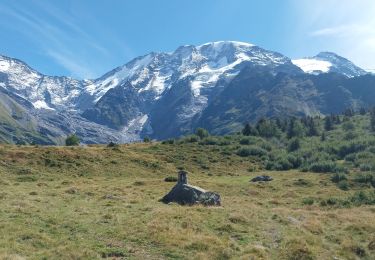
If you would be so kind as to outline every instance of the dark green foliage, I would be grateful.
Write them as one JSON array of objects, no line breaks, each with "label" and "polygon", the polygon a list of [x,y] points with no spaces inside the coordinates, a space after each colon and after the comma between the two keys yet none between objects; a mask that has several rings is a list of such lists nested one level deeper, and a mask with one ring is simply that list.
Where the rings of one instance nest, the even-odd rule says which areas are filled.
[{"label": "dark green foliage", "polygon": [[372,131],[375,131],[375,107],[373,107],[370,111],[370,126]]},{"label": "dark green foliage", "polygon": [[306,132],[306,128],[305,127],[301,122],[301,121],[295,118],[292,118],[289,123],[287,131],[287,137],[290,138],[297,137],[301,137],[305,136]]},{"label": "dark green foliage", "polygon": [[151,142],[151,139],[147,136],[143,138],[143,142],[147,143]]},{"label": "dark green foliage", "polygon": [[306,205],[313,205],[314,203],[314,199],[312,198],[304,198],[302,201],[303,204]]},{"label": "dark green foliage", "polygon": [[174,144],[175,143],[175,139],[169,139],[162,141],[162,144]]},{"label": "dark green foliage", "polygon": [[288,150],[289,152],[293,152],[299,149],[300,149],[300,140],[298,138],[294,138],[289,142],[288,146]]},{"label": "dark green foliage", "polygon": [[362,107],[361,107],[359,111],[360,116],[361,115],[365,115],[367,112],[366,108]]},{"label": "dark green foliage", "polygon": [[78,137],[74,134],[73,134],[69,136],[68,136],[65,141],[66,146],[78,146],[80,143],[80,141]]},{"label": "dark green foliage", "polygon": [[117,143],[111,142],[106,146],[110,148],[116,148],[120,146],[117,144]]},{"label": "dark green foliage", "polygon": [[203,140],[199,142],[199,144],[206,145],[215,145],[219,144],[219,142],[218,138],[211,136],[204,138]]},{"label": "dark green foliage", "polygon": [[365,174],[363,173],[359,173],[361,174],[357,174],[354,179],[355,182],[367,184],[371,184],[374,179],[375,179],[374,175],[369,173]]},{"label": "dark green foliage", "polygon": [[173,176],[169,176],[165,178],[164,181],[167,182],[177,182],[178,178],[177,180],[177,177]]},{"label": "dark green foliage", "polygon": [[320,173],[333,173],[338,172],[342,170],[342,168],[338,166],[335,162],[331,161],[320,161],[322,162],[317,162],[310,165],[309,170],[313,172]]},{"label": "dark green foliage", "polygon": [[333,126],[332,117],[330,116],[326,116],[324,120],[324,127],[325,131],[329,131],[333,130]]},{"label": "dark green foliage", "polygon": [[243,145],[251,145],[256,143],[258,141],[254,138],[246,137],[247,138],[242,138],[239,143]]},{"label": "dark green foliage", "polygon": [[237,152],[237,156],[238,155],[242,157],[253,156],[262,156],[267,155],[267,151],[261,148],[255,146],[251,146],[249,147],[244,147],[240,148]]},{"label": "dark green foliage", "polygon": [[251,125],[248,123],[246,123],[242,131],[242,134],[246,136],[257,136],[259,134],[256,128],[255,128]]},{"label": "dark green foliage", "polygon": [[347,180],[342,180],[337,183],[337,187],[341,189],[342,190],[346,191],[349,190],[349,184]]},{"label": "dark green foliage", "polygon": [[323,142],[326,141],[326,133],[324,132],[322,132],[320,140]]},{"label": "dark green foliage", "polygon": [[340,181],[347,180],[347,178],[345,174],[340,173],[336,173],[331,177],[331,181],[335,183],[339,183]]},{"label": "dark green foliage", "polygon": [[198,142],[200,139],[200,137],[196,135],[191,135],[184,138],[184,140],[185,142],[190,143]]},{"label": "dark green foliage", "polygon": [[275,137],[279,137],[281,133],[276,124],[273,120],[265,119],[260,119],[257,124],[256,126],[256,130],[257,130],[260,136],[267,138]]},{"label": "dark green foliage", "polygon": [[195,134],[201,139],[202,139],[209,136],[209,133],[206,129],[202,128],[197,128]]}]

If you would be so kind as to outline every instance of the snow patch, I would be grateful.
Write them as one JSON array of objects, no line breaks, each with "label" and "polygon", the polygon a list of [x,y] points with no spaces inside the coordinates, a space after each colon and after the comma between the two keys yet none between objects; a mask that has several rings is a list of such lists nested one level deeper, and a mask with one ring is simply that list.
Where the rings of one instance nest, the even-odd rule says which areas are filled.
[{"label": "snow patch", "polygon": [[34,108],[39,109],[43,109],[54,110],[54,109],[48,106],[45,101],[41,100],[37,100],[39,101],[33,102],[33,104]]},{"label": "snow patch", "polygon": [[332,68],[332,63],[325,61],[314,59],[295,59],[297,60],[292,60],[292,63],[297,66],[299,67],[306,73],[322,72],[325,73],[329,72],[330,68],[331,66]]},{"label": "snow patch", "polygon": [[0,71],[3,72],[8,71],[10,67],[10,65],[8,61],[4,60],[0,60]]}]

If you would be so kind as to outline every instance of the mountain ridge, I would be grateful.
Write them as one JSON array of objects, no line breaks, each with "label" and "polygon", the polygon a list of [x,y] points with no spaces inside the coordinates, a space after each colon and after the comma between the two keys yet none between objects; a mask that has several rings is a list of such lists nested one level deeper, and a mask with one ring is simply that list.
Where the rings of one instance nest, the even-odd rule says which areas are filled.
[{"label": "mountain ridge", "polygon": [[[31,68],[25,62],[0,55],[0,86],[32,103],[33,108],[25,108],[25,113],[36,120],[32,131],[50,133],[52,143],[60,142],[61,136],[77,131],[84,143],[117,141],[126,142],[139,140],[146,135],[156,139],[174,137],[192,132],[196,128],[210,122],[209,129],[217,133],[226,133],[232,131],[245,122],[283,112],[300,115],[324,114],[332,109],[323,98],[329,94],[320,86],[321,82],[313,77],[327,78],[336,93],[343,91],[335,85],[344,84],[347,94],[342,97],[341,103],[356,106],[369,106],[371,102],[362,94],[358,99],[354,93],[357,89],[346,85],[346,81],[356,85],[359,80],[348,81],[365,75],[364,71],[346,59],[329,52],[323,52],[311,58],[330,65],[326,71],[309,71],[299,63],[277,52],[270,51],[252,44],[233,41],[220,41],[197,45],[182,45],[172,52],[154,52],[137,57],[96,79],[86,80],[79,80],[63,76],[46,76]],[[231,116],[221,122],[212,122],[213,117],[220,121],[223,115],[218,115],[218,110],[227,115],[240,99],[242,106],[236,109],[245,116]],[[361,84],[372,86],[372,75]],[[272,78],[272,89],[262,77]],[[311,92],[314,97],[313,101],[305,94]],[[227,100],[232,100],[233,104],[226,106]],[[60,122],[55,122],[54,117],[60,118]],[[372,92],[371,88],[360,92]],[[223,128],[223,121],[229,126]],[[244,111],[246,106],[251,112]],[[244,92],[238,93],[239,88]]]}]

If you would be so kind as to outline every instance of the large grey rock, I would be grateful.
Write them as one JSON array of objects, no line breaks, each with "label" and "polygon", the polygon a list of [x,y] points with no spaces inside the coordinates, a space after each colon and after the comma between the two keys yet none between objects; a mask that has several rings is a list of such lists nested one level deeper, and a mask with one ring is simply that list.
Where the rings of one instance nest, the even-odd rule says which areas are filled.
[{"label": "large grey rock", "polygon": [[168,194],[163,197],[161,201],[165,203],[175,202],[182,205],[186,205],[201,204],[207,206],[221,206],[221,199],[219,194],[213,192],[207,191],[199,187],[187,184],[187,172],[181,170],[178,174],[178,179],[177,183]]}]

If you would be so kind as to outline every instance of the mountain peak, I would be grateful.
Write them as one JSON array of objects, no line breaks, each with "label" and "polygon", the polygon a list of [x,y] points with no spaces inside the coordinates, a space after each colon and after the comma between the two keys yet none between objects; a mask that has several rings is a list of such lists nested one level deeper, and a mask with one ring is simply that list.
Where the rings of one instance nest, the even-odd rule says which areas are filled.
[{"label": "mountain peak", "polygon": [[347,59],[333,52],[325,51],[317,54],[316,56],[293,60],[292,62],[297,66],[301,68],[304,72],[312,74],[318,74],[323,73],[334,72],[342,74],[348,77],[354,77],[363,75],[368,73],[366,71],[357,66],[353,63]]},{"label": "mountain peak", "polygon": [[205,47],[209,46],[215,48],[221,48],[225,46],[242,47],[253,47],[256,45],[249,43],[237,41],[213,41],[215,42],[210,42],[197,46],[197,48],[201,48],[207,46]]}]

